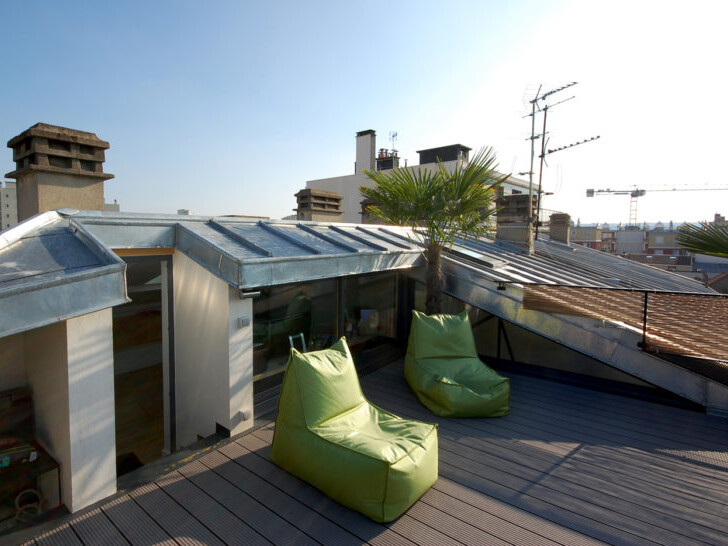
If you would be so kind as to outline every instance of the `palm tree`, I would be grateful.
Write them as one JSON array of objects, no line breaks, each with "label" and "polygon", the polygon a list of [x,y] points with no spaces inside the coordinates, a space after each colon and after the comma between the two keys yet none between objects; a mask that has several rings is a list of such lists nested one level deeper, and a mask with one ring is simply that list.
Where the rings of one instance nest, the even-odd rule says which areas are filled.
[{"label": "palm tree", "polygon": [[698,224],[685,224],[678,229],[677,240],[679,245],[690,251],[696,253],[728,258],[728,224],[723,224],[702,222]]},{"label": "palm tree", "polygon": [[366,208],[370,214],[386,223],[413,228],[414,235],[424,247],[424,256],[427,263],[426,288],[426,314],[440,313],[444,280],[441,263],[442,248],[450,249],[457,239],[484,235],[492,229],[487,220],[495,213],[495,190],[510,176],[497,173],[496,155],[490,147],[479,151],[469,163],[459,162],[453,171],[449,173],[441,161],[434,169],[424,167],[395,169],[384,171],[365,171],[366,175],[376,183],[372,188],[360,187],[361,193],[373,203]]}]

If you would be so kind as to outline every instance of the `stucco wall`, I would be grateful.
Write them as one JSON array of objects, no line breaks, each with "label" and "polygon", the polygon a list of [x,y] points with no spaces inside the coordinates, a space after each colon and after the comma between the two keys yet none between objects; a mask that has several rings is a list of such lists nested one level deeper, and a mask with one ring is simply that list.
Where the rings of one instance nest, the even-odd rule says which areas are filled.
[{"label": "stucco wall", "polygon": [[56,460],[61,466],[61,490],[62,501],[68,506],[72,498],[71,448],[69,426],[68,371],[68,358],[66,344],[66,323],[62,322],[25,332],[25,359],[29,384],[32,390],[36,425],[36,438]]},{"label": "stucco wall", "polygon": [[214,433],[216,420],[227,414],[228,402],[225,396],[225,390],[228,362],[228,285],[179,251],[174,254],[174,310],[177,449],[198,441],[198,436],[204,437]]},{"label": "stucco wall", "polygon": [[[252,419],[243,419],[242,411],[251,418],[253,402],[252,381],[252,303],[250,299],[241,299],[237,291],[180,252],[174,254],[174,310],[177,449],[216,432],[216,425],[219,424],[235,434],[252,425]],[[248,326],[240,327],[238,318],[250,318]]]},{"label": "stucco wall", "polygon": [[[237,434],[252,426],[253,406],[253,328],[252,324],[253,314],[253,300],[249,298],[245,299],[240,298],[237,291],[230,286],[228,291],[230,312],[228,319],[229,341],[229,371],[228,382],[229,402],[228,419],[219,423],[230,430],[231,435]],[[241,326],[237,321],[244,318],[249,320],[247,326]]]},{"label": "stucco wall", "polygon": [[29,384],[33,392],[37,439],[61,465],[62,501],[71,512],[77,511],[116,492],[114,387],[113,378],[113,351],[111,309],[106,309],[24,333],[26,366]]},{"label": "stucco wall", "polygon": [[116,457],[112,317],[111,308],[66,320],[68,357],[69,416],[72,455],[73,493],[71,504],[66,503],[67,507],[74,512],[116,492]]}]

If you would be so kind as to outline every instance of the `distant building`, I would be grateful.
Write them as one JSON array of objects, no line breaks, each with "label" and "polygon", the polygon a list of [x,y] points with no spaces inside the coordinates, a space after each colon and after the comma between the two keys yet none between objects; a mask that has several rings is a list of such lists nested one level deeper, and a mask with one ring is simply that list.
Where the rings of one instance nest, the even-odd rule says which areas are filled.
[{"label": "distant building", "polygon": [[8,181],[4,182],[4,186],[1,180],[0,183],[0,231],[12,227],[18,223],[17,206],[17,197],[16,182]]},{"label": "distant building", "polygon": [[177,212],[178,215],[184,215],[189,216],[194,215],[194,213],[188,209],[178,209]]},{"label": "distant building", "polygon": [[104,208],[105,212],[120,212],[120,206],[117,200],[115,198],[113,203],[105,203]]},{"label": "distant building", "polygon": [[571,242],[579,245],[598,250],[602,250],[602,228],[598,226],[572,226],[571,231]]},{"label": "distant building", "polygon": [[[353,174],[306,181],[306,188],[341,194],[341,221],[348,223],[366,223],[371,220],[363,209],[362,203],[364,199],[360,192],[361,187],[372,187],[375,183],[364,174],[364,170],[381,171],[396,168],[416,169],[420,167],[436,168],[438,157],[448,170],[452,170],[460,162],[468,162],[471,148],[458,144],[419,150],[419,166],[408,166],[400,167],[400,160],[397,150],[390,150],[383,148],[376,150],[376,132],[370,129],[356,133],[356,159]],[[528,194],[528,182],[511,176],[503,186],[503,195]]]}]

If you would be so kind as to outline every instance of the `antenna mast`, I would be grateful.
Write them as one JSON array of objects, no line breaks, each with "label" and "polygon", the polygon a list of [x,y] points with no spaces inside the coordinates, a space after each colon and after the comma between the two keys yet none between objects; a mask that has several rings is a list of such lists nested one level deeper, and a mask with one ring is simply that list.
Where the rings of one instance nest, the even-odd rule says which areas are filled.
[{"label": "antenna mast", "polygon": [[[597,136],[554,149],[547,150],[547,129],[546,131],[548,110],[553,107],[575,98],[574,96],[565,99],[552,104],[544,102],[542,107],[539,105],[539,101],[544,101],[551,96],[575,85],[579,82],[571,82],[563,86],[544,93],[540,95],[541,87],[540,85],[535,97],[530,102],[532,106],[532,112],[528,115],[532,117],[531,146],[531,165],[529,173],[529,223],[535,224],[535,237],[538,238],[539,221],[541,206],[542,185],[543,169],[546,156],[550,154],[582,144],[596,140],[601,137]],[[540,162],[536,210],[535,217],[531,209],[533,192],[533,178],[534,172],[533,165],[535,150],[535,140],[541,138],[541,152],[539,156]],[[536,114],[543,111],[543,120],[542,133],[538,135],[535,132],[535,120]]]}]

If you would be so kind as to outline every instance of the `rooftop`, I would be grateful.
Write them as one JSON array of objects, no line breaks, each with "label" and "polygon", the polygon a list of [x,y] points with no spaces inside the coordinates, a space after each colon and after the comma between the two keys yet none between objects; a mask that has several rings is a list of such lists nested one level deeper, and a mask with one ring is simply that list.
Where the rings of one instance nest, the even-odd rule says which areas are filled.
[{"label": "rooftop", "polygon": [[728,542],[728,523],[724,517],[728,496],[728,431],[725,420],[700,413],[524,375],[511,375],[511,415],[495,419],[441,419],[424,410],[406,385],[401,361],[362,378],[363,391],[372,402],[398,414],[439,424],[439,481],[398,521],[382,525],[346,508],[274,465],[269,458],[274,415],[270,413],[258,421],[255,431],[241,435],[147,484],[25,535],[28,544],[100,544],[196,541],[207,543],[438,544],[722,544]]}]

